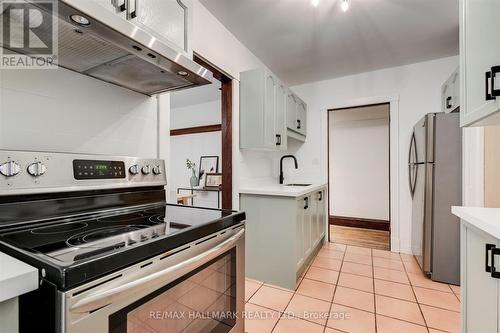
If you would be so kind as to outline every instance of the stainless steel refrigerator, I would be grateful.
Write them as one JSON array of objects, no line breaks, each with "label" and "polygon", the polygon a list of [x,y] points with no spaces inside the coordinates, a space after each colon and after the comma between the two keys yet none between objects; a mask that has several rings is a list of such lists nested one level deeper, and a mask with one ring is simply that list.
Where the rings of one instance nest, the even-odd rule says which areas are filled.
[{"label": "stainless steel refrigerator", "polygon": [[460,284],[460,223],[458,218],[451,214],[451,206],[460,206],[462,201],[462,131],[459,124],[459,113],[432,113],[425,116],[414,127],[409,150],[409,185],[412,198],[412,251],[424,273],[428,275],[432,280],[454,284]]}]

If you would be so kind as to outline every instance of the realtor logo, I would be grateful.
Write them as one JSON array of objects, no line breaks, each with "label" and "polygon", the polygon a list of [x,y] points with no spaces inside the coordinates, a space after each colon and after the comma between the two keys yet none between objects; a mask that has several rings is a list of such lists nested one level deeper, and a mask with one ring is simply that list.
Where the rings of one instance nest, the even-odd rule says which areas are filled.
[{"label": "realtor logo", "polygon": [[0,34],[0,69],[50,69],[57,68],[57,1],[46,1],[34,0],[26,1],[22,0],[16,1],[6,1],[0,0],[0,25],[1,29]]}]

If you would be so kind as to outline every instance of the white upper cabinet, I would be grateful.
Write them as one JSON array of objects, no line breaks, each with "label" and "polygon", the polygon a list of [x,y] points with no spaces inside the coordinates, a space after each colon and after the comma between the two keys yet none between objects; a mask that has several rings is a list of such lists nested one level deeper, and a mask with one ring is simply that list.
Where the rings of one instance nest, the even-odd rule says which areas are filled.
[{"label": "white upper cabinet", "polygon": [[301,141],[305,141],[307,133],[306,129],[307,127],[307,105],[297,96],[290,91],[289,90],[287,100],[287,122],[288,136],[289,136]]},{"label": "white upper cabinet", "polygon": [[283,83],[279,83],[276,89],[276,108],[275,131],[277,138],[280,150],[287,150],[287,127],[286,123],[287,119],[287,88]]},{"label": "white upper cabinet", "polygon": [[92,0],[100,5],[105,9],[115,13],[124,19],[128,20],[137,26],[151,34],[157,39],[173,48],[183,54],[191,58],[192,56],[192,50],[189,40],[191,30],[192,18],[192,5],[191,0]]},{"label": "white upper cabinet", "polygon": [[189,53],[188,37],[191,5],[190,1],[182,0],[128,0],[130,8],[131,18],[136,24],[161,40],[167,41],[184,51]]},{"label": "white upper cabinet", "polygon": [[286,120],[286,114],[282,83],[268,70],[262,68],[241,73],[240,78],[240,147],[249,149],[280,150],[286,149],[286,139],[283,134]]},{"label": "white upper cabinet", "polygon": [[442,111],[448,113],[453,111],[460,106],[460,96],[459,69],[457,68],[451,75],[448,79],[442,86]]},{"label": "white upper cabinet", "polygon": [[[240,148],[247,149],[286,151],[290,132],[289,127],[293,126],[295,133],[293,137],[305,140],[305,130],[297,129],[297,124],[306,124],[306,104],[291,92],[272,72],[264,68],[260,68],[240,73]],[[297,121],[300,114],[301,120]]]},{"label": "white upper cabinet", "polygon": [[297,129],[299,133],[305,136],[307,132],[307,108],[306,104],[302,101],[299,101],[298,105],[297,106]]},{"label": "white upper cabinet", "polygon": [[462,98],[461,105],[461,126],[479,126],[500,124],[500,81],[500,0],[460,0],[460,56],[461,94]]}]

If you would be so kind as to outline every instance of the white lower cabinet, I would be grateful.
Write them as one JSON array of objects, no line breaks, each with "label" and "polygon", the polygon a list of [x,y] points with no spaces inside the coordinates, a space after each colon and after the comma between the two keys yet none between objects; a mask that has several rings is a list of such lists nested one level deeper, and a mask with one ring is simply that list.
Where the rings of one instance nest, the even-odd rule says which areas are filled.
[{"label": "white lower cabinet", "polygon": [[[500,278],[492,277],[491,268],[492,247],[500,250],[500,241],[497,239],[475,228],[462,224],[461,231],[461,262],[462,272],[461,276],[462,296],[462,331],[471,333],[480,332],[488,333],[499,332],[498,322],[499,320],[499,312],[498,303],[500,299],[499,294],[499,286]],[[500,272],[500,262],[499,255],[495,255],[495,266]]]},{"label": "white lower cabinet", "polygon": [[326,215],[326,188],[323,187],[298,197],[294,197],[251,194],[240,194],[240,209],[246,213],[246,276],[275,285],[290,289],[295,289],[298,280],[323,243],[325,237],[327,224]]}]

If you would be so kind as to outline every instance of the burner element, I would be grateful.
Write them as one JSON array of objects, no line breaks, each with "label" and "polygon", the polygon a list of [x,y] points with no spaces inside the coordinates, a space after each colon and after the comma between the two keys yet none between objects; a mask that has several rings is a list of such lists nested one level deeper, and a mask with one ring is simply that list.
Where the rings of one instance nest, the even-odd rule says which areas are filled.
[{"label": "burner element", "polygon": [[153,223],[158,224],[165,223],[165,216],[163,215],[154,215],[150,217],[149,216],[149,221]]},{"label": "burner element", "polygon": [[86,223],[68,223],[66,224],[58,225],[33,229],[30,232],[33,234],[40,234],[44,235],[51,234],[56,234],[69,232],[79,230],[84,228],[88,226],[88,224]]},{"label": "burner element", "polygon": [[98,229],[92,231],[84,232],[77,234],[69,238],[66,242],[69,246],[79,246],[88,243],[93,242],[107,238],[124,234],[142,229],[147,228],[147,226],[141,225],[129,225],[127,226],[123,226],[109,227]]}]

